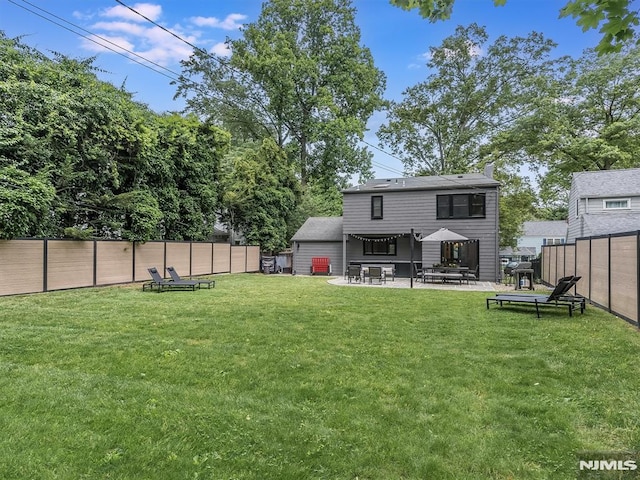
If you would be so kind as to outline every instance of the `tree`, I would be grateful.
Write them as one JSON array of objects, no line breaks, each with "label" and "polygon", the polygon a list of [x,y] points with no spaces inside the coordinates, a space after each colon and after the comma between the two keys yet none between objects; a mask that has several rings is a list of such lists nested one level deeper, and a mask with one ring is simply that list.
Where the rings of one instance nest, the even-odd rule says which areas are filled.
[{"label": "tree", "polygon": [[360,45],[360,32],[354,21],[354,11],[348,0],[271,0],[264,3],[261,14],[257,21],[244,27],[242,39],[226,41],[232,53],[228,60],[199,50],[185,63],[177,94],[187,97],[188,109],[218,121],[235,133],[238,141],[260,141],[269,135],[279,147],[285,149],[303,184],[314,179],[340,181],[354,174],[369,171],[371,155],[358,145],[369,116],[384,103],[381,97],[385,82],[383,74],[375,67],[370,50]]},{"label": "tree", "polygon": [[329,216],[342,216],[343,200],[341,191],[338,185],[315,182],[306,185],[301,188],[301,195],[294,211],[288,220],[288,238],[292,238],[308,217]]},{"label": "tree", "polygon": [[221,180],[223,186],[221,204],[222,208],[221,217],[232,231],[238,230],[242,232],[249,243],[260,244],[263,251],[276,252],[288,246],[287,222],[295,207],[298,194],[298,183],[293,170],[287,161],[285,152],[271,138],[267,138],[261,144],[248,145],[236,148],[225,158]]},{"label": "tree", "polygon": [[48,222],[48,217],[55,195],[55,190],[48,180],[42,176],[32,177],[27,173],[13,166],[0,167],[0,239],[7,239],[41,235]]},{"label": "tree", "polygon": [[501,35],[492,45],[487,45],[488,37],[484,28],[473,24],[468,27],[458,27],[455,34],[445,39],[441,46],[430,49],[429,67],[436,71],[423,82],[406,90],[400,103],[391,103],[387,123],[381,127],[378,133],[381,142],[389,147],[403,162],[408,171],[429,175],[462,173],[475,170],[481,158],[481,148],[491,136],[506,128],[528,111],[528,104],[540,95],[540,77],[553,67],[547,56],[554,44],[535,32],[524,38],[518,37],[509,39]]},{"label": "tree", "polygon": [[551,209],[566,202],[573,172],[638,167],[640,163],[637,153],[640,149],[640,94],[636,86],[640,84],[640,47],[626,47],[619,53],[613,53],[605,57],[599,56],[592,50],[587,52],[579,59],[569,61],[563,75],[554,82],[554,91],[548,95],[539,97],[529,115],[521,118],[509,129],[496,136],[488,147],[513,164],[527,163],[541,173],[541,194],[545,205]]},{"label": "tree", "polygon": [[168,114],[157,118],[159,156],[153,162],[153,169],[149,173],[149,183],[156,186],[154,191],[164,217],[161,226],[164,237],[179,240],[187,239],[196,240],[205,240],[212,237],[219,207],[219,175],[221,161],[229,150],[230,134],[211,124],[200,122],[193,114],[185,117],[174,114]]},{"label": "tree", "polygon": [[[640,17],[639,10],[630,8],[632,0],[570,0],[560,11],[560,17],[570,16],[578,19],[577,24],[582,27],[583,31],[600,27],[600,32],[604,35],[595,50],[600,54],[619,51],[626,44],[631,44],[635,34],[635,27],[640,24]],[[406,10],[418,8],[421,15],[433,22],[450,18],[455,0],[390,0],[391,3]],[[506,4],[506,0],[493,0],[494,5],[499,6]],[[635,42],[640,45],[640,38]]]},{"label": "tree", "polygon": [[495,178],[501,182],[501,186],[499,202],[499,240],[500,246],[507,246],[516,247],[518,240],[522,235],[522,228],[525,221],[532,219],[536,216],[536,195],[527,178],[519,174],[519,172],[511,170],[507,167],[501,165],[495,171]]},{"label": "tree", "polygon": [[[195,116],[157,115],[141,104],[134,102],[130,93],[97,79],[91,59],[75,60],[59,55],[49,58],[22,44],[19,39],[8,39],[0,31],[0,166],[5,176],[3,215],[16,225],[3,227],[3,235],[28,235],[117,238],[143,241],[156,238],[204,240],[212,235],[217,213],[219,163],[229,147],[229,134],[210,124],[199,121]],[[8,184],[21,186],[24,192],[18,192]],[[47,205],[47,215],[41,215],[42,206]],[[53,188],[53,196],[45,195],[49,187]],[[24,175],[34,177],[30,183]]]}]

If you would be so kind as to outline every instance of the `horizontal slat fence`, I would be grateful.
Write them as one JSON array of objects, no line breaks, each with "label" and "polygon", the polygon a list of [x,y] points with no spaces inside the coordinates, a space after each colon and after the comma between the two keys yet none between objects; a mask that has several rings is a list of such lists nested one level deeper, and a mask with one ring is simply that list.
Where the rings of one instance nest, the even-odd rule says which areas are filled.
[{"label": "horizontal slat fence", "polygon": [[542,281],[549,285],[555,285],[559,278],[570,275],[582,276],[576,287],[577,293],[584,296],[591,302],[639,327],[640,301],[640,231],[577,239],[575,244],[542,246]]},{"label": "horizontal slat fence", "polygon": [[0,240],[0,296],[16,294],[34,293],[64,289],[118,284],[150,280],[147,268],[156,267],[163,273],[167,266],[173,266],[183,276],[225,273],[260,272],[260,246],[233,246],[228,244],[200,242],[154,241],[142,243],[102,240],[85,241],[52,239],[23,239],[19,240]]}]

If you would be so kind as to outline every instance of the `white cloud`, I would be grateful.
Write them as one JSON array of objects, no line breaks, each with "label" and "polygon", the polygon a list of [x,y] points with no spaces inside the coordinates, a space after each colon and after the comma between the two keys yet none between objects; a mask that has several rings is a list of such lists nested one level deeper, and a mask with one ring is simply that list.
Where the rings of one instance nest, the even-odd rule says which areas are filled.
[{"label": "white cloud", "polygon": [[210,52],[215,54],[219,56],[227,57],[231,55],[231,51],[228,47],[224,42],[222,42],[215,44],[210,50]]},{"label": "white cloud", "polygon": [[124,6],[120,5],[94,12],[85,11],[73,12],[76,18],[94,22],[88,28],[98,36],[105,38],[108,42],[96,38],[96,42],[103,43],[105,47],[100,46],[85,39],[80,46],[91,52],[104,52],[109,53],[109,49],[117,49],[114,44],[127,51],[122,53],[127,54],[131,52],[162,66],[170,66],[188,58],[192,53],[192,47],[187,44],[199,45],[220,56],[230,56],[231,52],[224,43],[212,38],[206,38],[206,32],[208,28],[228,30],[240,29],[242,21],[246,19],[246,15],[235,13],[227,15],[223,20],[213,17],[194,17],[182,20],[190,22],[182,24],[175,22],[171,25],[166,23],[161,5],[154,3],[136,3],[131,7],[159,25],[154,25]]},{"label": "white cloud", "polygon": [[120,36],[100,35],[101,39],[94,36],[88,36],[95,41],[92,41],[87,38],[83,38],[81,41],[81,46],[86,50],[99,53],[112,51],[118,47],[131,51],[134,49],[134,45],[125,38]]},{"label": "white cloud", "polygon": [[133,24],[128,22],[99,22],[92,25],[91,28],[93,30],[102,30],[110,32],[121,32],[125,34],[136,36],[144,36],[144,32],[146,31],[145,27],[137,24]]},{"label": "white cloud", "polygon": [[242,20],[246,20],[247,16],[242,14],[234,13],[230,14],[222,21],[215,17],[205,17],[199,16],[190,18],[191,22],[197,26],[206,27],[220,28],[224,30],[234,30],[239,29],[242,25]]},{"label": "white cloud", "polygon": [[[146,20],[130,9],[121,5],[118,5],[104,10],[101,14],[101,16],[109,17],[113,17],[136,22],[145,22]],[[134,10],[154,21],[158,20],[161,17],[162,9],[161,5],[146,3],[138,3],[130,7]]]},{"label": "white cloud", "polygon": [[79,11],[73,11],[72,14],[73,17],[79,20],[87,21],[93,19],[91,18],[95,18],[93,13],[86,13]]}]

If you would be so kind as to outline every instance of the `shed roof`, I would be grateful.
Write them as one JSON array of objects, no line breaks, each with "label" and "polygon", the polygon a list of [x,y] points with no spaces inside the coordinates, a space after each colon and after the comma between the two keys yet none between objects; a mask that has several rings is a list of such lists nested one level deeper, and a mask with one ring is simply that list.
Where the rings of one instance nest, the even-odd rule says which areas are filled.
[{"label": "shed roof", "polygon": [[636,196],[640,196],[640,168],[626,169],[577,172],[573,174],[572,185],[575,192],[579,198],[592,197]]},{"label": "shed roof", "polygon": [[466,173],[468,174],[411,177],[379,179],[370,180],[364,184],[356,186],[343,190],[344,194],[367,192],[399,191],[416,190],[454,189],[477,188],[496,188],[500,186],[500,182],[482,174],[474,173]]},{"label": "shed roof", "polygon": [[296,233],[292,237],[291,241],[341,241],[343,232],[343,217],[309,217]]}]

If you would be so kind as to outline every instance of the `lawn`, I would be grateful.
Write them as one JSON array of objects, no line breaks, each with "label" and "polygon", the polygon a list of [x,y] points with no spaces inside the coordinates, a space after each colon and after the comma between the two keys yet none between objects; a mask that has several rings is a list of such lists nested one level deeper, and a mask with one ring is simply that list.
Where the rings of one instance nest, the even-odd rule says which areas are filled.
[{"label": "lawn", "polygon": [[247,274],[218,276],[215,289],[192,292],[143,293],[140,285],[68,291],[0,298],[0,478],[5,479],[460,479],[575,479],[580,451],[640,451],[640,332],[625,322],[589,305],[586,313],[569,318],[564,310],[545,310],[539,320],[532,309],[485,308],[486,293],[332,286],[324,278]]}]

